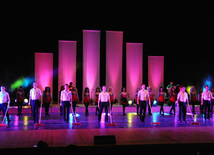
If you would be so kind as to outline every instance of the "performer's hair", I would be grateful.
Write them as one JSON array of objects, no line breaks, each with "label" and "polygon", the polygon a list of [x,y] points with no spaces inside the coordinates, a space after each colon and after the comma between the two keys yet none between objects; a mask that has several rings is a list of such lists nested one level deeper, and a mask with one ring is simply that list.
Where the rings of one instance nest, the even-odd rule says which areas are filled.
[{"label": "performer's hair", "polygon": [[205,85],[205,87],[210,87],[207,85]]}]

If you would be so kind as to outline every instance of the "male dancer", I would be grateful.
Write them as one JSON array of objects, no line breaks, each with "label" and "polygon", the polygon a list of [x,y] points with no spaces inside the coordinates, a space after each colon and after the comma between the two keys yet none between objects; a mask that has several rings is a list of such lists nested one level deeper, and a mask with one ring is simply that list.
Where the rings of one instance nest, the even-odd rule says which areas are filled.
[{"label": "male dancer", "polygon": [[[140,118],[141,122],[145,123],[146,108],[147,101],[149,100],[149,104],[151,107],[151,102],[148,91],[146,90],[145,89],[145,84],[142,84],[141,87],[142,89],[138,92],[137,103],[139,106],[140,104]],[[142,109],[144,109],[143,117],[142,115]]]},{"label": "male dancer", "polygon": [[[210,118],[209,114],[211,110],[210,109],[210,103],[212,98],[213,100],[213,97],[211,91],[209,91],[209,88],[207,84],[205,87],[205,90],[202,94],[201,101],[201,105],[203,105],[204,109],[204,118],[206,122],[206,119],[210,120]],[[208,109],[208,115],[206,118],[207,113],[206,112],[207,107]]]},{"label": "male dancer", "polygon": [[1,86],[0,99],[0,109],[2,109],[4,114],[5,114],[5,112],[7,117],[8,123],[12,120],[9,119],[9,115],[7,111],[7,114],[6,111],[8,109],[6,108],[10,106],[10,100],[9,93],[5,91],[5,87],[3,86]]},{"label": "male dancer", "polygon": [[100,94],[99,92],[98,103],[99,112],[98,117],[98,122],[100,123],[102,111],[103,111],[103,108],[105,108],[105,114],[106,112],[105,118],[105,122],[108,122],[108,105],[110,108],[111,103],[110,96],[108,92],[106,92],[106,86],[103,86],[102,89],[103,90]]},{"label": "male dancer", "polygon": [[[66,120],[68,124],[69,120],[69,111],[70,107],[72,104],[72,93],[69,89],[69,88],[68,84],[65,84],[64,88],[66,88],[62,91],[61,92],[60,101],[62,105],[62,109],[64,120],[65,122]],[[66,113],[66,108],[67,110],[67,116]]]},{"label": "male dancer", "polygon": [[29,97],[29,101],[31,105],[32,109],[32,112],[34,120],[34,124],[37,123],[38,123],[38,109],[40,105],[40,100],[42,105],[43,100],[42,99],[42,93],[40,89],[38,88],[37,87],[37,82],[34,81],[33,83],[33,87],[34,88],[30,89]]},{"label": "male dancer", "polygon": [[190,106],[189,105],[188,95],[187,92],[185,92],[186,87],[183,86],[177,96],[177,104],[179,107],[179,118],[180,122],[182,122],[181,117],[181,113],[183,113],[183,121],[186,122],[187,122],[186,119],[186,106]]}]

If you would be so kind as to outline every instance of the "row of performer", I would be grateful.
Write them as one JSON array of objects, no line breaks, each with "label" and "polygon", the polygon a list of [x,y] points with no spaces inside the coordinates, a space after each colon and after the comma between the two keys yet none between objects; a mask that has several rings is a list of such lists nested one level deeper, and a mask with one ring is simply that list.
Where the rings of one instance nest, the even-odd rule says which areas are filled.
[{"label": "row of performer", "polygon": [[[181,87],[177,94],[174,86],[167,88],[169,93],[169,101],[172,106],[170,110],[171,115],[173,110],[175,115],[175,102],[179,107],[179,119],[181,122],[184,121],[186,122],[186,110],[188,105],[189,107],[189,102],[191,102],[193,108],[193,114],[195,114],[195,106],[197,102],[201,102],[201,113],[204,113],[205,120],[210,118],[210,113],[212,113],[213,106],[214,102],[213,92],[209,91],[208,85],[206,85],[205,90],[197,95],[194,86],[192,86],[189,96],[186,91],[186,87]],[[43,92],[37,87],[37,83],[35,81],[32,88],[29,93],[29,102],[31,106],[32,114],[34,119],[34,123],[38,123],[38,109],[42,103],[45,108],[45,115],[49,115],[49,106],[51,102],[52,98],[49,87],[46,87]],[[62,86],[59,93],[61,114],[62,114],[65,122],[69,122],[69,111],[71,104],[74,114],[75,114],[76,105],[79,99],[77,90],[70,82],[70,85],[66,84]],[[147,105],[148,107],[148,111],[150,115],[152,115],[151,111],[152,105],[154,99],[154,95],[150,86],[146,88],[145,84],[141,84],[141,89],[137,88],[132,102],[137,104],[137,115],[140,107],[140,120],[145,123],[146,110]],[[115,97],[112,86],[111,88],[110,86],[107,92],[106,87],[107,86],[103,86],[102,89],[98,87],[96,90],[95,95],[96,112],[95,112],[98,116],[98,121],[100,121],[101,115],[103,108],[105,108],[106,116],[105,120],[108,121],[108,110],[111,110],[115,101]],[[9,115],[7,111],[10,104],[10,100],[9,93],[5,91],[5,87],[1,85],[0,100],[0,108],[7,117],[8,123],[10,122]],[[24,92],[21,86],[17,92],[16,101],[18,105],[18,116],[21,115],[22,107],[21,106],[24,101]],[[125,107],[127,106],[129,94],[127,93],[125,88],[123,87],[120,93],[120,102],[123,106],[123,115],[125,115]],[[163,87],[160,87],[158,94],[158,102],[160,105],[160,114],[164,115],[164,110],[163,106],[165,101],[165,92],[163,91]],[[86,108],[85,114],[88,115],[88,107],[91,102],[90,95],[88,86],[84,91],[84,95],[83,102]],[[206,112],[208,108],[208,113]]]}]

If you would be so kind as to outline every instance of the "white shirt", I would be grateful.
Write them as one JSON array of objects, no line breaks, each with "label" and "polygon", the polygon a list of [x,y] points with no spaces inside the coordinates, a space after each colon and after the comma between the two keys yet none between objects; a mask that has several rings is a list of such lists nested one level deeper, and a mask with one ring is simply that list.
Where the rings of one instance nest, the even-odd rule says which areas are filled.
[{"label": "white shirt", "polygon": [[202,99],[205,100],[210,100],[211,98],[212,96],[213,98],[211,91],[204,91],[202,94]]},{"label": "white shirt", "polygon": [[33,100],[39,100],[40,98],[41,95],[42,97],[42,93],[40,89],[38,88],[33,88],[31,89],[30,90],[30,99]]},{"label": "white shirt", "polygon": [[10,101],[9,93],[7,92],[0,92],[0,104],[5,103],[9,103]]},{"label": "white shirt", "polygon": [[138,97],[140,100],[141,101],[146,101],[148,99],[149,95],[149,94],[147,90],[140,90],[138,93]]},{"label": "white shirt", "polygon": [[68,90],[65,90],[61,91],[61,93],[60,100],[63,101],[72,101],[72,92]]},{"label": "white shirt", "polygon": [[98,100],[100,100],[102,102],[106,102],[110,101],[110,96],[108,92],[102,92],[98,94],[100,95],[99,96]]},{"label": "white shirt", "polygon": [[177,100],[181,102],[187,102],[188,98],[188,94],[185,92],[180,91],[177,96]]}]

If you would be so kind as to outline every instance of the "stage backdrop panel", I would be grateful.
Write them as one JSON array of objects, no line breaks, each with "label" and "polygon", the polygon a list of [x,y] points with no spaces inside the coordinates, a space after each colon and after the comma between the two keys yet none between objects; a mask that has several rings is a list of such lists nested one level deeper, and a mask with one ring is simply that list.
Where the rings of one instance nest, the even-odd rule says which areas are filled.
[{"label": "stage backdrop panel", "polygon": [[112,87],[115,94],[115,96],[118,100],[119,97],[119,93],[122,87],[122,60],[123,42],[123,32],[121,31],[106,31],[106,83],[107,89],[110,85]]},{"label": "stage backdrop panel", "polygon": [[73,82],[73,85],[76,86],[76,46],[77,42],[76,41],[72,41],[60,40],[58,42],[58,92],[60,91],[60,87],[63,85],[68,84],[71,82]]},{"label": "stage backdrop panel", "polygon": [[38,84],[38,88],[40,88],[42,92],[43,91],[45,90],[45,87],[50,87],[51,91],[52,94],[53,90],[53,53],[35,53],[35,80]]},{"label": "stage backdrop panel", "polygon": [[160,87],[162,86],[164,89],[164,56],[148,56],[148,86],[151,86],[152,89],[154,94],[155,94],[155,98],[157,99],[159,88]]},{"label": "stage backdrop panel", "polygon": [[143,43],[126,43],[126,84],[127,92],[129,92],[129,97],[132,98],[133,98],[136,90],[136,88],[140,88],[141,85],[143,81]]},{"label": "stage backdrop panel", "polygon": [[94,96],[96,87],[99,87],[100,85],[100,30],[83,30],[83,92],[86,86],[87,87],[88,87],[91,94],[90,95],[90,96],[93,100]]}]

